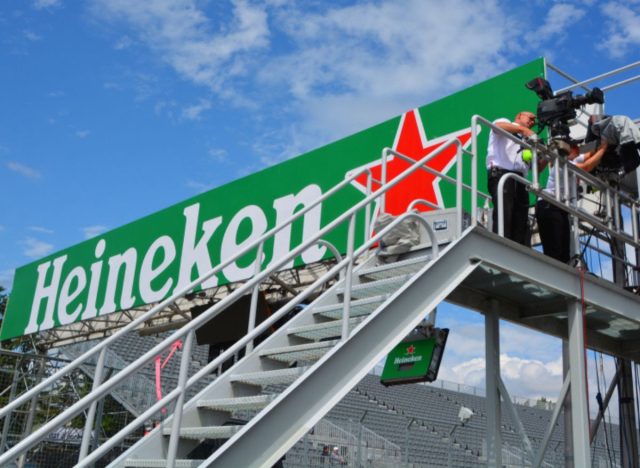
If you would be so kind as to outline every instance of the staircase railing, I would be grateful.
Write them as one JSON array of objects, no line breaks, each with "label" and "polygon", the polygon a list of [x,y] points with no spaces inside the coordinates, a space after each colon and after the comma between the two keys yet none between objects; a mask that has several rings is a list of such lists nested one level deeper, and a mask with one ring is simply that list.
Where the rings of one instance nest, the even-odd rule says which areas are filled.
[{"label": "staircase railing", "polygon": [[[476,165],[476,157],[463,149],[459,139],[449,141],[433,152],[414,163],[391,181],[382,181],[380,188],[366,197],[281,258],[272,262],[266,270],[260,271],[262,249],[265,242],[365,173],[369,174],[367,186],[371,187],[372,173],[367,169],[360,170],[332,188],[317,200],[252,242],[239,252],[158,304],[83,355],[1,409],[0,418],[9,417],[12,411],[35,397],[58,379],[68,374],[88,360],[98,355],[92,391],[0,456],[0,466],[25,453],[49,433],[89,408],[85,424],[85,434],[79,459],[79,466],[87,466],[103,455],[122,439],[167,405],[175,401],[172,434],[169,444],[169,462],[175,459],[181,417],[186,389],[232,357],[245,346],[250,347],[254,340],[309,296],[320,286],[345,269],[345,292],[342,339],[347,339],[350,302],[351,277],[356,259],[362,256],[380,239],[406,218],[415,217],[422,221],[431,239],[433,254],[437,255],[437,242],[431,227],[413,212],[398,218],[355,250],[355,233],[356,217],[361,210],[365,211],[365,238],[369,238],[370,206],[391,189],[414,172],[422,168],[434,157],[451,147],[455,147],[458,166],[456,182],[456,206],[462,207],[462,153],[471,155],[472,173]],[[257,327],[251,323],[247,334],[210,363],[188,379],[188,366],[195,330],[215,317],[242,296],[249,292],[255,294],[260,283],[287,263],[321,240],[325,235],[347,222],[348,228],[347,255],[318,280]],[[253,278],[138,358],[125,369],[103,383],[102,378],[106,349],[120,338],[240,258],[254,251],[258,251],[256,272]],[[180,367],[178,385],[119,432],[115,437],[88,456],[88,446],[97,403],[126,378],[132,375],[175,341],[181,338],[185,340]],[[382,152],[384,161],[390,154],[400,154],[386,147]],[[253,301],[251,317],[255,318],[255,301]]]}]

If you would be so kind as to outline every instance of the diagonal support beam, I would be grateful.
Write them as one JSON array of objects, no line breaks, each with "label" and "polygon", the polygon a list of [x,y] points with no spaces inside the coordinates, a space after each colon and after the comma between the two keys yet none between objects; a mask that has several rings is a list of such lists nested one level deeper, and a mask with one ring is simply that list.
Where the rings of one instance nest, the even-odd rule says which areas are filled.
[{"label": "diagonal support beam", "polygon": [[524,443],[525,450],[530,457],[533,458],[533,450],[531,442],[528,436],[513,404],[505,385],[500,376],[497,376],[497,380],[499,391],[510,415],[515,424]]},{"label": "diagonal support beam", "polygon": [[570,386],[570,374],[565,379],[556,404],[550,421],[542,441],[537,455],[532,468],[539,468],[542,462],[550,439],[552,435],[557,421],[567,396]]}]

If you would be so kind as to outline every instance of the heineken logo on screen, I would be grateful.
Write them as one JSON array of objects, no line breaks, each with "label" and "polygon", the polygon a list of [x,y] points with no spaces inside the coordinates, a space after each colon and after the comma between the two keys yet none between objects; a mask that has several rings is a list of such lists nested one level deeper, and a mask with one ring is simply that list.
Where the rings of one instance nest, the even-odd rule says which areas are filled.
[{"label": "heineken logo on screen", "polygon": [[[387,160],[387,180],[391,181],[415,162],[442,149],[427,164],[432,168],[455,178],[456,146],[443,147],[450,139],[457,139],[464,148],[471,144],[471,117],[477,113],[489,119],[514,116],[521,109],[535,109],[538,99],[522,85],[533,76],[543,76],[544,62],[540,59],[509,72],[330,144],[209,191],[17,269],[0,333],[2,340],[95,318],[162,300],[232,257],[265,233],[311,204],[350,174],[367,166],[374,179],[381,179],[381,150],[390,146],[410,159],[393,156]],[[259,262],[262,268],[273,265],[311,236],[364,198],[367,185],[367,174],[362,174],[346,187],[265,242],[262,258],[256,259],[256,249],[235,260],[202,285],[208,288],[250,278]],[[393,215],[402,214],[416,198],[444,208],[455,207],[455,185],[443,182],[441,177],[419,169],[391,189],[386,196],[386,211]],[[281,267],[287,269],[326,259],[331,255],[326,247],[314,245]],[[324,237],[342,252],[346,251],[347,223]],[[364,232],[365,219],[364,210],[356,219],[356,232]],[[478,147],[486,147],[487,132],[483,132]],[[478,173],[483,174],[485,161],[477,159]],[[464,175],[468,181],[471,168],[465,163]],[[356,237],[357,248],[365,239],[362,234]],[[479,188],[486,189],[486,183],[480,175]],[[433,209],[419,204],[416,209],[423,211]],[[371,188],[374,192],[380,186],[374,180]]]},{"label": "heineken logo on screen", "polygon": [[411,363],[422,361],[424,355],[415,355],[416,348],[413,344],[406,348],[405,355],[403,356],[396,356],[394,360],[395,365]]}]

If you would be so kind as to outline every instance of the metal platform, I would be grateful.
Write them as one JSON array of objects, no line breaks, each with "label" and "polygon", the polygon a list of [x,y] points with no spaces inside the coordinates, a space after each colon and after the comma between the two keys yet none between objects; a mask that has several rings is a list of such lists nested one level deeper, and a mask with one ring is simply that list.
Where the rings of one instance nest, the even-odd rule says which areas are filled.
[{"label": "metal platform", "polygon": [[[473,245],[469,247],[470,260],[481,263],[453,292],[446,301],[484,313],[490,311],[492,299],[498,302],[499,318],[563,339],[568,339],[568,301],[582,301],[580,274],[576,269],[561,263],[532,249],[524,247],[478,227],[465,239]],[[584,301],[586,305],[587,346],[607,354],[636,361],[640,361],[640,297],[587,272],[584,276]]]}]

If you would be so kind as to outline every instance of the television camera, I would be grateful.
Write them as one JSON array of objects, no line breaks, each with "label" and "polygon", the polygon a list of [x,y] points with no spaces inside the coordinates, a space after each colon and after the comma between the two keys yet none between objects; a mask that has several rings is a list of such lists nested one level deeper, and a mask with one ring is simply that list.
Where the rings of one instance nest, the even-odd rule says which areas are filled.
[{"label": "television camera", "polygon": [[536,93],[541,100],[537,108],[537,115],[538,127],[541,132],[547,126],[550,132],[550,145],[562,155],[568,155],[572,141],[570,135],[569,121],[577,117],[576,110],[587,104],[604,104],[604,94],[601,89],[595,88],[584,95],[575,95],[569,90],[554,95],[549,82],[545,79],[538,77],[526,83],[526,87]]}]

